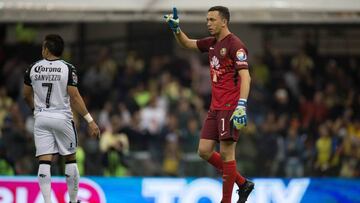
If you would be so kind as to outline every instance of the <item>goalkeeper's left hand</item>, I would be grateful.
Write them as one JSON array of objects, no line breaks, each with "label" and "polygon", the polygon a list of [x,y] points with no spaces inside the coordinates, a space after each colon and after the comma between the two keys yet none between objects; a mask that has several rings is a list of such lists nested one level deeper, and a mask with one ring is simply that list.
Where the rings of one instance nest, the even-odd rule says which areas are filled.
[{"label": "goalkeeper's left hand", "polygon": [[180,32],[179,21],[180,21],[178,16],[177,14],[177,10],[174,6],[173,10],[173,14],[164,15],[164,17],[166,20],[166,21],[171,29],[174,33],[179,34]]},{"label": "goalkeeper's left hand", "polygon": [[240,99],[238,102],[238,104],[232,115],[230,119],[231,120],[233,121],[233,124],[237,130],[239,130],[247,125],[246,105],[247,102],[246,99]]}]

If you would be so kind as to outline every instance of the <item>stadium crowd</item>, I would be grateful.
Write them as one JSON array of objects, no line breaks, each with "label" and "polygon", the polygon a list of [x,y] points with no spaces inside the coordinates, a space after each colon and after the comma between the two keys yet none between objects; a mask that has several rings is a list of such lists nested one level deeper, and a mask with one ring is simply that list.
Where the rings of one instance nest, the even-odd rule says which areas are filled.
[{"label": "stadium crowd", "polygon": [[[78,70],[80,81],[80,91],[101,129],[102,135],[99,140],[87,136],[86,124],[75,115],[79,139],[77,158],[81,175],[108,176],[185,176],[218,175],[215,171],[199,158],[196,153],[200,130],[211,96],[210,79],[206,55],[193,54],[186,57],[170,55],[157,55],[142,57],[134,51],[126,52],[126,60],[120,63],[111,55],[111,49],[100,48],[94,63],[74,63]],[[351,56],[325,56],[317,54],[316,49],[306,44],[295,54],[283,55],[278,53],[271,43],[266,43],[263,54],[251,57],[250,65],[252,84],[248,105],[249,124],[243,131],[237,147],[238,167],[245,176],[260,177],[286,177],[323,176],[360,177],[360,61]],[[0,175],[36,175],[37,163],[34,157],[33,126],[32,112],[26,106],[21,95],[24,70],[33,62],[40,59],[40,45],[17,45],[16,49],[9,49],[4,42],[0,43]],[[62,174],[62,158],[57,158],[52,168],[54,174]]]}]

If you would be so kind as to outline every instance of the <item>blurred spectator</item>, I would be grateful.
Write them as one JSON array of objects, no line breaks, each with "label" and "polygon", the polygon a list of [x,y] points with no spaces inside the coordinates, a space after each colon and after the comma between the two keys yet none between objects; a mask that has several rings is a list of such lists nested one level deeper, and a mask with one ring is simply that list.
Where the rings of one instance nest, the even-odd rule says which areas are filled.
[{"label": "blurred spectator", "polygon": [[318,127],[319,138],[316,142],[316,158],[314,167],[316,176],[328,176],[330,175],[331,165],[331,161],[333,157],[334,150],[333,149],[333,143],[328,127],[324,124],[323,124]]},{"label": "blurred spectator", "polygon": [[90,67],[90,70],[87,70],[82,80],[82,84],[86,92],[93,100],[90,101],[91,108],[97,107],[95,108],[100,108],[109,97],[109,93],[114,81],[115,77],[117,74],[117,66],[114,60],[110,56],[110,51],[106,48],[102,48],[99,52],[97,61],[94,66]]},{"label": "blurred spectator", "polygon": [[304,174],[304,168],[302,160],[303,158],[304,143],[300,136],[298,132],[298,127],[294,125],[290,125],[292,126],[288,129],[287,135],[285,139],[285,153],[286,157],[285,162],[285,171],[286,177],[302,177]]},{"label": "blurred spectator", "polygon": [[254,161],[259,155],[258,144],[257,139],[258,139],[257,135],[258,133],[254,122],[249,122],[247,128],[246,128],[241,132],[237,146],[237,152],[236,154],[238,158],[239,156],[239,163],[238,169],[249,176],[258,176],[259,174],[259,169],[256,162]]},{"label": "blurred spectator", "polygon": [[150,99],[149,104],[144,107],[140,112],[140,125],[141,129],[154,136],[158,135],[165,122],[166,118],[166,110],[160,104],[160,100],[157,95],[152,95]]},{"label": "blurred spectator", "polygon": [[165,175],[170,176],[179,176],[180,154],[178,142],[177,135],[171,134],[173,135],[168,135],[166,138],[164,155],[163,168]]},{"label": "blurred spectator", "polygon": [[291,103],[291,102],[289,94],[287,90],[283,88],[278,88],[274,93],[274,101],[272,106],[272,110],[278,115],[285,114],[289,114],[293,112],[294,110],[293,106],[294,107]]},{"label": "blurred spectator", "polygon": [[21,89],[23,82],[23,74],[28,65],[24,60],[24,56],[22,55],[24,50],[21,50],[21,47],[19,47],[15,56],[8,60],[6,62],[1,70],[1,75],[4,76],[2,82],[6,88],[7,93],[11,98],[15,100],[18,96],[21,90]]},{"label": "blurred spectator", "polygon": [[295,73],[298,74],[299,74],[300,77],[307,75],[307,73],[308,73],[312,71],[314,67],[314,63],[312,59],[307,55],[304,49],[300,49],[300,50],[297,55],[294,56],[291,61],[291,66]]},{"label": "blurred spectator", "polygon": [[6,157],[6,149],[4,145],[0,139],[0,174],[4,175],[11,176],[15,174],[14,166],[13,165],[14,163]]},{"label": "blurred spectator", "polygon": [[328,110],[326,105],[324,101],[323,94],[321,91],[317,91],[314,96],[313,100],[309,100],[305,97],[301,97],[300,100],[300,107],[299,112],[302,119],[301,121],[302,123],[302,127],[306,129],[310,128],[311,129],[325,121],[326,118],[328,114]]},{"label": "blurred spectator", "polygon": [[82,146],[80,144],[77,148],[76,157],[78,168],[80,176],[84,176],[85,174],[85,165],[86,159],[85,152]]},{"label": "blurred spectator", "polygon": [[181,132],[180,141],[180,146],[182,151],[184,152],[191,153],[195,153],[197,150],[200,134],[200,128],[198,119],[194,118],[196,117],[191,117],[187,120],[186,127],[187,128],[182,128]]},{"label": "blurred spectator", "polygon": [[264,62],[263,64],[263,60],[261,56],[255,56],[255,57],[252,68],[252,75],[253,75],[252,79],[255,79],[260,86],[264,86],[267,85],[270,80],[270,72],[268,67]]},{"label": "blurred spectator", "polygon": [[163,133],[165,137],[165,146],[163,154],[164,158],[163,159],[163,171],[165,175],[175,176],[179,176],[180,160],[180,153],[181,153],[179,144],[179,134],[180,132],[178,128],[178,121],[177,117],[173,114],[169,114],[168,117],[167,123]]},{"label": "blurred spectator", "polygon": [[[200,56],[198,57],[193,57],[189,60],[191,60],[192,70],[192,87],[194,91],[202,97],[205,101],[209,101],[211,96],[211,92],[210,79],[208,59],[207,56]],[[195,59],[199,58],[198,59],[198,60]]]},{"label": "blurred spectator", "polygon": [[108,126],[102,134],[100,141],[100,150],[103,154],[104,176],[123,176],[127,174],[128,161],[127,159],[129,155],[129,143],[127,135],[123,133],[118,133],[122,127],[121,118],[117,115],[113,115],[111,118],[111,126]]},{"label": "blurred spectator", "polygon": [[[12,106],[13,102],[13,101],[8,95],[5,87],[1,86],[0,87],[0,129],[3,129],[4,122],[5,118],[6,118],[11,106]],[[1,131],[0,133],[1,135]]]},{"label": "blurred spectator", "polygon": [[113,105],[110,101],[106,101],[104,105],[99,114],[98,124],[100,129],[106,129],[111,128],[111,125],[110,118],[113,111]]},{"label": "blurred spectator", "polygon": [[[277,118],[274,112],[269,112],[266,116],[266,118],[262,124],[261,127],[260,136],[258,140],[259,150],[259,162],[258,167],[263,168],[273,168],[274,161],[275,157],[277,154],[280,146],[278,146],[277,137],[281,135],[278,134],[279,127],[277,123]],[[277,173],[275,172],[271,172],[267,170],[261,170],[259,174],[259,175],[264,176],[268,176],[271,174]],[[278,162],[275,164],[279,164]]]}]

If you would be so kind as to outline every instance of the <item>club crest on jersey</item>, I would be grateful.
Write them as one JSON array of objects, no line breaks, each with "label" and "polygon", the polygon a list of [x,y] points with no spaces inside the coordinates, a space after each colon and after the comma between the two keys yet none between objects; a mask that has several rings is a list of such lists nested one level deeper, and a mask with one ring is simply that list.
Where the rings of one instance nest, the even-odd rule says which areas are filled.
[{"label": "club crest on jersey", "polygon": [[213,56],[210,62],[211,67],[217,69],[221,66],[220,65],[218,58],[215,56]]},{"label": "club crest on jersey", "polygon": [[227,49],[225,48],[221,48],[220,50],[220,54],[221,56],[225,56],[226,54]]},{"label": "club crest on jersey", "polygon": [[236,56],[239,61],[243,61],[247,60],[247,56],[245,50],[244,49],[240,49],[236,52]]}]

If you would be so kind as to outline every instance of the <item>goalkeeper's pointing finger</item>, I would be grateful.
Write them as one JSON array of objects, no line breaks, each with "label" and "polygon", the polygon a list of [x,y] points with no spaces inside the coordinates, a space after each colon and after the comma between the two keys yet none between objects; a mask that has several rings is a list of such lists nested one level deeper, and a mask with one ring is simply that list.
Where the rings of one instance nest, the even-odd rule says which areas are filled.
[{"label": "goalkeeper's pointing finger", "polygon": [[174,6],[173,11],[173,18],[176,19],[178,18],[176,6],[175,8]]}]

